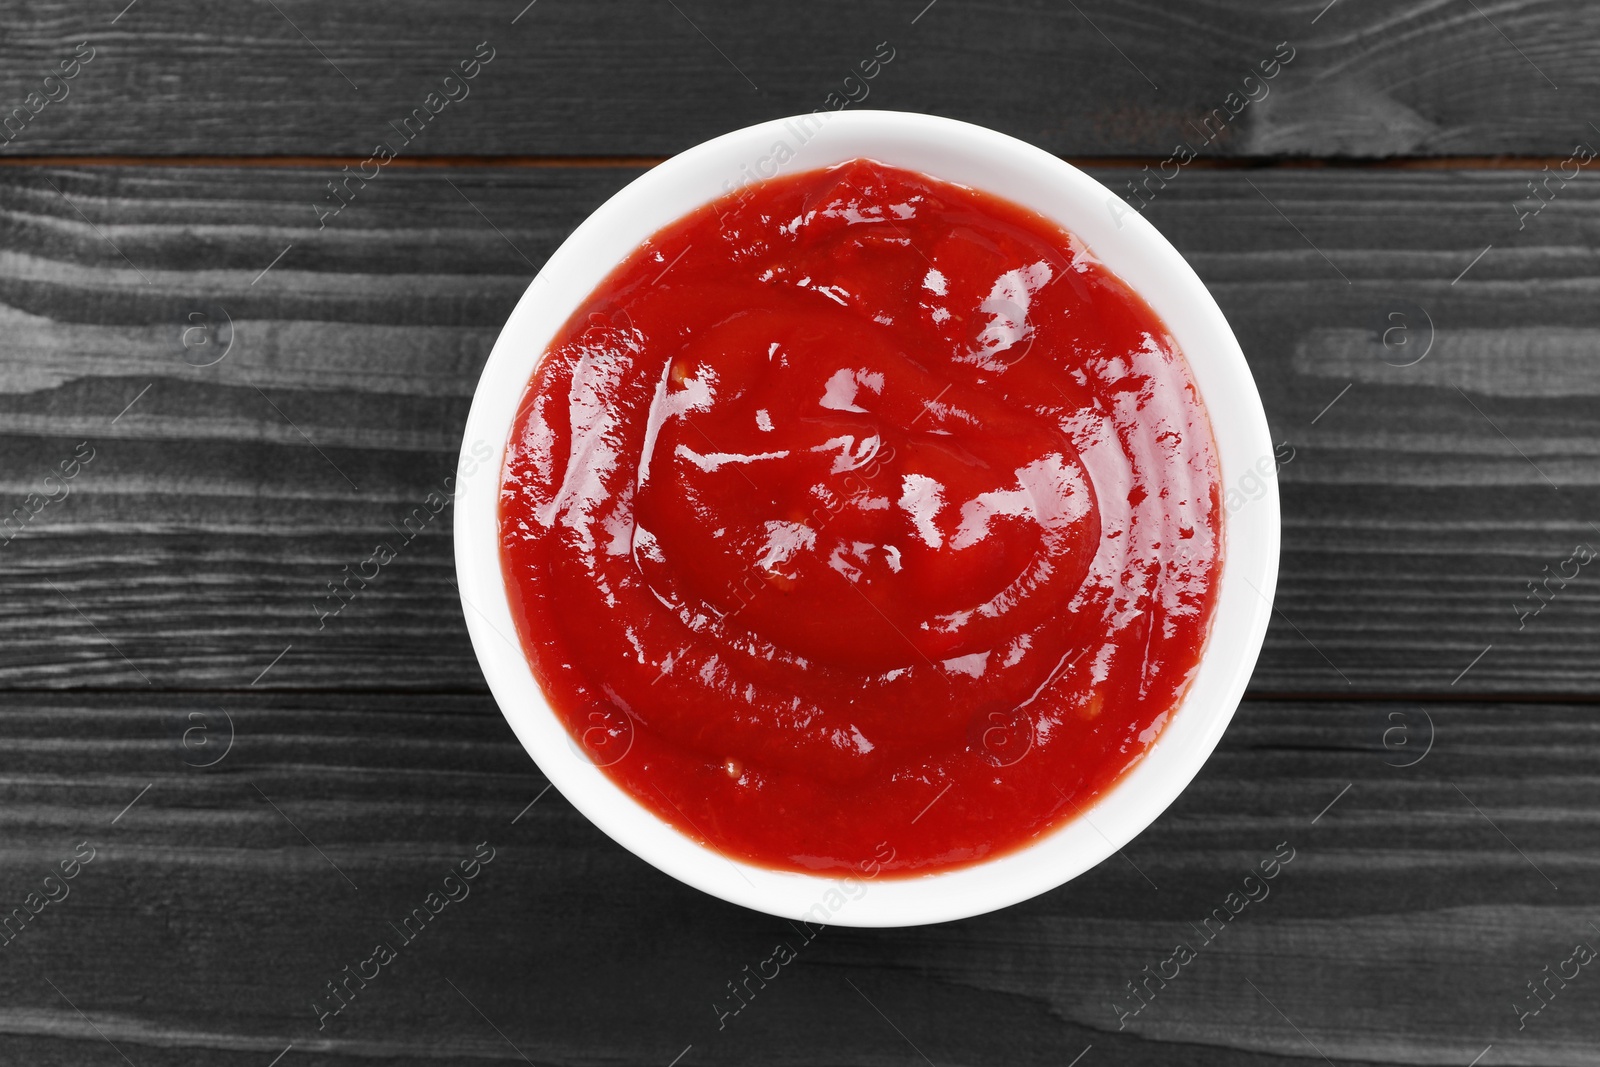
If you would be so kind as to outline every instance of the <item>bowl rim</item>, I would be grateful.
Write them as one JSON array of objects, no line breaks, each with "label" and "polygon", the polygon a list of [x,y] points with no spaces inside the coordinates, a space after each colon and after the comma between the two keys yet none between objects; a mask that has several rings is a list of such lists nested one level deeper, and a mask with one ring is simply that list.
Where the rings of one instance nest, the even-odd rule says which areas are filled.
[{"label": "bowl rim", "polygon": [[1063,160],[1010,135],[960,121],[906,111],[822,111],[763,122],[700,143],[644,173],[604,202],[549,257],[511,312],[482,371],[463,434],[455,499],[454,548],[459,592],[471,642],[493,697],[524,748],[563,796],[613,840],[660,870],[715,897],[776,916],[824,925],[875,927],[919,925],[981,915],[1055,889],[1115,854],[1165,811],[1201,769],[1220,740],[1250,679],[1272,612],[1281,544],[1276,476],[1260,472],[1261,494],[1223,514],[1223,563],[1210,631],[1190,687],[1142,758],[1086,811],[1011,852],[953,870],[913,876],[823,875],[776,871],[733,859],[658,818],[579,753],[539,687],[516,634],[498,544],[499,485],[507,446],[525,387],[557,330],[621,259],[665,225],[751,180],[804,171],[863,156],[984,190],[1027,206],[1069,229],[1161,316],[1186,358],[1213,427],[1224,495],[1274,451],[1259,393],[1236,338],[1212,296],[1181,254],[1140,213],[1103,185]]}]

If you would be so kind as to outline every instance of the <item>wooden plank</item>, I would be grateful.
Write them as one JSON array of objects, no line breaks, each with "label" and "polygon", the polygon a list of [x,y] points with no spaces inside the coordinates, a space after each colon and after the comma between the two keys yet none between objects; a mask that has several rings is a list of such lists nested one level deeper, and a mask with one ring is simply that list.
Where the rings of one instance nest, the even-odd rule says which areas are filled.
[{"label": "wooden plank", "polygon": [[[1091,1043],[1093,1062],[1228,1064],[1346,1063],[1465,1064],[1493,1043],[1495,1063],[1581,1064],[1600,1038],[1600,984],[1586,969],[1520,1030],[1512,1004],[1581,942],[1597,946],[1600,728],[1591,705],[1246,702],[1215,757],[1175,806],[1117,856],[1061,889],[991,917],[907,931],[821,930],[735,1015],[726,986],[798,936],[789,924],[714,901],[661,875],[604,838],[538,776],[486,696],[146,693],[31,694],[0,715],[4,906],[13,906],[85,840],[96,850],[61,902],[49,905],[6,947],[0,1051],[12,1063],[119,1063],[106,1038],[138,1065],[263,1065],[292,1043],[289,1062],[326,1064],[508,1061],[666,1064],[692,1044],[684,1063],[875,1064],[917,1062],[909,1042],[935,1063],[1068,1062]],[[482,841],[495,852],[466,898],[450,904],[321,1030],[313,1000],[355,963]],[[1166,959],[1181,940],[1197,955],[1124,1021],[1128,983]],[[1214,918],[1209,944],[1194,930],[1271,857],[1293,855],[1226,924]]]},{"label": "wooden plank", "polygon": [[[737,4],[728,0],[570,4],[502,0],[441,13],[425,0],[329,6],[298,0],[216,9],[200,0],[108,5],[91,13],[64,0],[12,5],[0,54],[0,108],[26,107],[0,154],[339,155],[363,158],[483,43],[495,58],[402,151],[402,155],[666,155],[743,124],[843,103],[944,114],[990,125],[1070,156],[1139,155],[1165,158],[1185,137],[1206,155],[1414,156],[1519,154],[1563,157],[1593,133],[1582,105],[1598,87],[1588,43],[1600,33],[1600,12],[1582,0],[1507,0],[1491,5],[1382,0],[1172,0],[1130,5],[1112,0],[951,2]],[[43,82],[82,42],[93,56],[69,82]],[[1266,84],[1244,80],[1280,51],[1291,62]],[[1216,137],[1191,131],[1221,108]]]},{"label": "wooden plank", "polygon": [[[0,175],[0,314],[8,340],[0,354],[0,516],[25,503],[84,441],[96,451],[60,501],[43,506],[0,551],[0,687],[480,689],[481,680],[460,622],[445,514],[340,616],[321,624],[315,604],[451,472],[472,388],[498,328],[541,260],[580,219],[635,172],[611,168],[386,173],[322,231],[310,205],[328,174],[312,170],[89,169],[9,170]],[[1259,693],[1405,692],[1596,695],[1600,673],[1592,652],[1600,611],[1593,567],[1534,599],[1528,588],[1595,540],[1600,364],[1594,361],[1600,196],[1579,180],[1519,232],[1513,206],[1526,172],[1185,171],[1145,208],[1196,266],[1235,325],[1263,393],[1274,436],[1296,450],[1283,472],[1285,546],[1279,608],[1254,684]],[[201,311],[223,332],[184,335]],[[1381,340],[1401,314],[1410,332]],[[1100,172],[1119,188],[1131,171]],[[230,335],[234,349],[208,367]]]}]

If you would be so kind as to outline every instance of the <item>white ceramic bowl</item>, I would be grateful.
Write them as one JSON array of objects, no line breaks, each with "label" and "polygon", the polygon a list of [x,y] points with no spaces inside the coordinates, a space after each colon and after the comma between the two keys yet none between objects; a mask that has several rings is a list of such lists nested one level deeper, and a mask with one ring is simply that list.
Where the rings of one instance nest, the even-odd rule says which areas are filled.
[{"label": "white ceramic bowl", "polygon": [[1034,146],[982,127],[922,114],[850,110],[762,123],[702,143],[649,171],[600,206],[552,255],[512,312],[483,371],[466,424],[455,514],[455,559],[468,630],[490,689],[517,736],[546,776],[570,802],[622,846],[679,880],[725,900],[778,916],[849,927],[909,926],[974,916],[1045,893],[1100,863],[1152,823],[1193,778],[1218,743],[1247,685],[1269,621],[1279,558],[1279,512],[1276,482],[1268,476],[1258,498],[1225,514],[1224,563],[1210,638],[1192,687],[1145,758],[1083,816],[1018,851],[963,869],[912,878],[822,877],[738,864],[662,822],[580,754],[546,700],[518,644],[501,567],[497,527],[498,490],[506,445],[523,391],[555,332],[617,264],[655,231],[745,182],[866,157],[997,194],[1053,219],[1082,238],[1096,257],[1146,299],[1167,325],[1188,360],[1212,421],[1225,490],[1236,488],[1273,450],[1261,402],[1239,345],[1215,302],[1185,260],[1143,217],[1088,175]]}]

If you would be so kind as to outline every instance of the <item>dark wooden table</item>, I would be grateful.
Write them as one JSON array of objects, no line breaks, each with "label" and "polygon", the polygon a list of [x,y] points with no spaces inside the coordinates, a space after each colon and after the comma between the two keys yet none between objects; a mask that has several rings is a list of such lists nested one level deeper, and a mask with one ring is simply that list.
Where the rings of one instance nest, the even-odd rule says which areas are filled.
[{"label": "dark wooden table", "polygon": [[[681,0],[364,3],[13,0],[0,11],[0,385],[0,916],[0,1062],[31,1065],[640,1064],[1482,1064],[1600,1064],[1600,977],[1581,961],[1600,940],[1600,568],[1586,564],[1600,542],[1600,164],[1600,7],[1580,0],[961,0],[760,4]],[[1288,442],[1279,609],[1248,699],[1198,781],[1121,856],[1043,898],[976,920],[905,931],[829,929],[720,1030],[715,1006],[789,927],[687,889],[613,845],[551,790],[511,735],[481,682],[453,588],[449,522],[434,523],[351,607],[319,630],[317,598],[451,470],[472,389],[500,325],[542,260],[601,199],[661,158],[728,128],[838,102],[940,113],[992,125],[1078,162],[1120,192],[1163,168],[1183,139],[1200,149],[1142,208],[1192,262],[1233,322],[1262,390],[1275,441]],[[495,854],[479,878],[335,1017],[315,1006],[480,841]],[[1134,1015],[1130,989],[1284,841],[1295,854],[1278,879]],[[493,56],[335,216],[318,219],[328,189],[473,57]],[[886,43],[894,56],[869,80],[851,76]],[[1290,54],[1270,81],[1245,80],[1264,61]]]}]

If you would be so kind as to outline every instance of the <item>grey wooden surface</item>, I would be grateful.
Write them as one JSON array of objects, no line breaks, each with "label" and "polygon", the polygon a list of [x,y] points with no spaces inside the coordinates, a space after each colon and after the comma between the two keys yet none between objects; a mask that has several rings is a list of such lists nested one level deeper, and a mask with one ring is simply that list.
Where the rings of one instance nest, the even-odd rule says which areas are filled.
[{"label": "grey wooden surface", "polygon": [[[1061,153],[1167,156],[1184,126],[1213,112],[1284,42],[1294,58],[1208,149],[1218,155],[1327,157],[1565,155],[1584,137],[1600,79],[1593,61],[1600,11],[1584,0],[1253,0],[981,0],[779,3],[642,0],[504,0],[449,6],[423,0],[328,5],[299,0],[221,4],[197,0],[79,3],[39,0],[9,5],[0,53],[0,101],[18,103],[82,41],[96,51],[62,100],[48,104],[2,154],[368,155],[374,143],[484,41],[495,54],[462,100],[448,105],[413,147],[423,155],[652,155],[670,153],[736,126],[820,107],[832,91],[870,106],[930,111],[991,125]],[[845,82],[886,41],[895,57],[867,84]]]},{"label": "grey wooden surface", "polygon": [[[293,1041],[290,1063],[467,1063],[527,1055],[533,1063],[665,1063],[692,1044],[691,1063],[920,1063],[895,1026],[935,1063],[1064,1063],[1088,1045],[1103,1063],[1293,1063],[1324,1053],[1336,1063],[1466,1063],[1491,1043],[1500,1063],[1585,1063],[1593,1052],[1595,991],[1581,976],[1519,1034],[1510,1005],[1525,983],[1594,935],[1594,797],[1600,733],[1588,704],[1246,701],[1216,756],[1168,813],[1117,857],[1060,890],[993,916],[910,931],[825,930],[723,1030],[713,1005],[792,928],[680,886],[613,845],[564,802],[536,776],[486,696],[343,693],[41,693],[0,719],[7,890],[19,897],[81,839],[98,849],[65,901],[49,907],[6,950],[0,1032],[12,1063],[118,1063],[100,1033],[140,1064],[263,1064]],[[472,890],[319,1033],[310,1000],[376,941],[481,840],[497,851]],[[1293,853],[1264,899],[1249,905],[1120,1033],[1114,1001],[1147,964],[1155,968],[1284,841]],[[227,739],[226,707],[238,737],[217,767],[180,732],[201,724],[218,745]],[[891,1027],[849,987],[852,981],[894,1023]],[[50,983],[86,1012],[98,1035]]]},{"label": "grey wooden surface", "polygon": [[[327,170],[159,168],[92,167],[0,172],[7,252],[0,262],[0,314],[8,320],[0,419],[9,492],[19,498],[85,439],[98,451],[61,502],[45,507],[6,547],[3,684],[226,688],[248,683],[283,649],[295,646],[258,687],[480,690],[454,594],[447,524],[429,530],[339,618],[320,625],[314,606],[325,585],[450,473],[478,369],[533,268],[594,205],[638,172],[623,168],[416,169],[385,174],[322,231],[310,206]],[[1600,428],[1596,263],[1583,238],[1600,227],[1600,195],[1576,183],[1519,234],[1512,206],[1526,171],[1277,170],[1184,172],[1146,209],[1207,281],[1238,333],[1263,395],[1274,439],[1294,449],[1281,473],[1286,537],[1276,625],[1252,685],[1256,693],[1581,695],[1600,684],[1594,645],[1597,595],[1584,576],[1535,600],[1527,587],[1593,541]],[[1126,170],[1095,172],[1114,187]]]},{"label": "grey wooden surface", "polygon": [[[225,5],[139,0],[128,8],[21,2],[0,8],[0,103],[17,102],[82,40],[96,53],[0,152],[0,517],[0,689],[0,915],[87,841],[95,857],[0,953],[0,1063],[164,1065],[429,1064],[901,1064],[1600,1064],[1600,981],[1583,968],[1536,1016],[1526,986],[1600,938],[1597,778],[1600,600],[1593,566],[1534,601],[1528,587],[1599,539],[1599,197],[1587,166],[1534,216],[1527,184],[1600,135],[1593,56],[1600,12],[1581,2],[1091,3],[733,4]],[[460,621],[446,513],[341,614],[319,630],[315,598],[450,472],[472,388],[504,317],[542,261],[587,213],[656,158],[744,122],[820,106],[880,41],[894,46],[864,103],[969,117],[1079,160],[1123,193],[1284,40],[1297,50],[1278,78],[1144,208],[1207,282],[1240,336],[1286,464],[1280,610],[1237,720],[1193,787],[1121,855],[1057,891],[993,916],[907,932],[828,929],[722,1030],[713,1005],[791,929],[680,886],[611,843],[545,784],[488,698]],[[481,841],[497,858],[402,957],[320,1030],[312,1001]],[[323,189],[483,40],[496,56],[390,167],[320,231],[313,206]],[[1280,876],[1135,1015],[1125,984],[1158,965],[1283,841],[1295,852]]]}]

